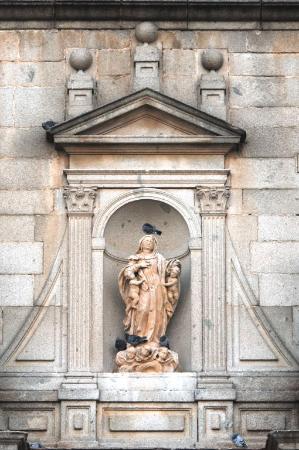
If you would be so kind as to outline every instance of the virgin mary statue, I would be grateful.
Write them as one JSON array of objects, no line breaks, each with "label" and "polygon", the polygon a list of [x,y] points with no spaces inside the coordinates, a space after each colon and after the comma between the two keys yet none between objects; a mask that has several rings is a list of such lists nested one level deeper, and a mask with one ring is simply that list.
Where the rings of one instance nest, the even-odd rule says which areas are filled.
[{"label": "virgin mary statue", "polygon": [[181,266],[178,260],[167,261],[157,250],[157,238],[152,235],[145,235],[140,240],[136,254],[130,256],[127,264],[121,271],[119,275],[119,289],[126,308],[125,313],[124,326],[127,339],[127,348],[117,354],[116,361],[120,371],[141,371],[154,372],[173,371],[177,366],[178,362],[176,353],[169,350],[163,343],[166,339],[166,330],[168,323],[174,312],[179,296],[180,287],[179,280]]}]

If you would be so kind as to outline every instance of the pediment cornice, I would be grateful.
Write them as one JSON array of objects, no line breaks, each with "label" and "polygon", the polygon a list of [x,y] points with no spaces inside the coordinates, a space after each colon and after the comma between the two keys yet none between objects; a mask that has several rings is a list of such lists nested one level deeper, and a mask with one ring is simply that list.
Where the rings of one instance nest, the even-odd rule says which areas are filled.
[{"label": "pediment cornice", "polygon": [[126,152],[135,154],[148,152],[153,153],[175,153],[180,152],[187,153],[224,154],[244,141],[246,134],[244,130],[237,128],[226,122],[150,89],[145,89],[121,99],[88,112],[53,127],[47,132],[47,137],[59,148],[71,154],[110,153]]}]

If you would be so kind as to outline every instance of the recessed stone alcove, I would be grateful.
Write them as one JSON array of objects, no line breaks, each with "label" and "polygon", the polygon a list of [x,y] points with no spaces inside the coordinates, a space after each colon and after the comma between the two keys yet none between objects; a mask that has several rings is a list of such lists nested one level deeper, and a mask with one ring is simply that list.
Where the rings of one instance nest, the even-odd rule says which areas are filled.
[{"label": "recessed stone alcove", "polygon": [[103,307],[105,320],[104,325],[104,350],[103,363],[105,372],[110,372],[115,369],[114,362],[115,351],[113,347],[116,337],[123,337],[122,322],[124,315],[124,306],[120,296],[117,281],[120,270],[126,263],[128,256],[136,250],[138,241],[142,234],[142,225],[149,222],[155,224],[158,229],[163,231],[161,237],[157,237],[160,252],[168,259],[173,258],[179,258],[182,263],[181,290],[181,297],[174,316],[169,326],[167,333],[170,339],[171,347],[180,354],[180,370],[191,371],[190,349],[191,321],[190,288],[190,270],[189,231],[186,223],[178,211],[168,204],[157,200],[141,199],[127,204],[118,209],[110,218],[105,228],[104,277],[105,282],[103,295],[104,301]]}]

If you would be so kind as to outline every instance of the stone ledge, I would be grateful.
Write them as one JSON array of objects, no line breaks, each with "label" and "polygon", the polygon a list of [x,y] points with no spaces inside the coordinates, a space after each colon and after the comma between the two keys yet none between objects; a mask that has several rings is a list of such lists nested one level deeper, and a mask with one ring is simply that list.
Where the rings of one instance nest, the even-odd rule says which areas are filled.
[{"label": "stone ledge", "polygon": [[210,389],[208,388],[204,389],[197,389],[195,392],[195,400],[199,401],[206,400],[216,401],[223,400],[235,400],[236,398],[236,391],[233,389],[226,389],[218,388],[220,389],[212,388]]},{"label": "stone ledge", "polygon": [[138,21],[146,20],[163,21],[175,21],[186,22],[186,26],[193,21],[251,21],[299,21],[299,14],[298,1],[286,0],[277,1],[273,0],[258,0],[218,1],[194,0],[190,1],[184,0],[174,0],[170,1],[158,0],[108,0],[104,1],[98,0],[0,0],[0,16],[2,21],[26,21],[30,20],[41,21],[93,21],[102,20],[121,21],[132,20],[133,16]]}]

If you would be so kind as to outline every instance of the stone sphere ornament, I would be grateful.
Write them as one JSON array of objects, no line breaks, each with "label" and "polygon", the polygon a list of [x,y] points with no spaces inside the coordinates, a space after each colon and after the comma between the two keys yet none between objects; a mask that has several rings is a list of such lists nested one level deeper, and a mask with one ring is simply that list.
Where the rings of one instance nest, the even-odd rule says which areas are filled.
[{"label": "stone sphere ornament", "polygon": [[154,42],[157,38],[158,34],[158,28],[154,23],[150,22],[141,22],[136,26],[135,30],[135,34],[136,38],[139,42],[146,43],[150,43]]},{"label": "stone sphere ornament", "polygon": [[85,48],[80,48],[82,49],[77,49],[72,51],[70,56],[69,58],[69,62],[72,68],[79,71],[80,70],[84,71],[88,69],[91,65],[93,60],[92,56],[89,50]]},{"label": "stone sphere ornament", "polygon": [[206,70],[210,71],[212,70],[217,71],[222,67],[224,59],[222,54],[220,51],[213,49],[208,49],[203,52],[201,56],[201,61],[203,66]]}]

